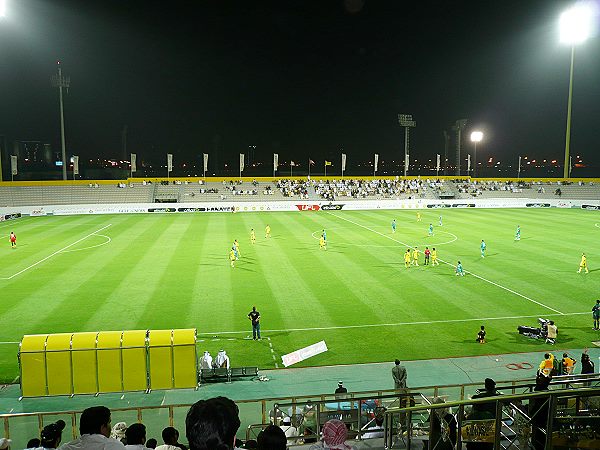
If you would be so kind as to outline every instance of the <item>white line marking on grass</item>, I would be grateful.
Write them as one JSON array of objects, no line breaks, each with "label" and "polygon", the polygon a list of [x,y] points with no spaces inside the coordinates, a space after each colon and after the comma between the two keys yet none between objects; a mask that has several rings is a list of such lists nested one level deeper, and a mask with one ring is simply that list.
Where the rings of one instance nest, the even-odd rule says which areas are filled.
[{"label": "white line marking on grass", "polygon": [[[341,326],[319,327],[301,328],[285,329],[263,330],[269,333],[294,332],[319,331],[367,328],[388,327],[418,325],[444,324],[451,323],[476,322],[499,320],[511,320],[516,319],[539,318],[540,314],[534,315],[512,316],[463,319],[458,319],[427,321],[406,322],[390,323],[368,324]],[[200,334],[220,335],[221,334],[243,334],[247,331],[219,331],[221,332],[212,331]],[[565,316],[582,315],[589,314],[589,312],[575,312],[573,313],[561,313],[560,315]],[[560,314],[544,314],[548,317],[559,315]]]},{"label": "white line marking on grass", "polygon": [[99,234],[95,234],[98,236],[103,237],[107,240],[105,242],[91,246],[85,247],[80,249],[68,250],[62,252],[64,253],[73,252],[84,251],[82,250],[87,250],[105,245],[111,242],[111,238],[107,236]]},{"label": "white line marking on grass", "polygon": [[272,356],[272,357],[274,361],[276,369],[277,368],[279,368],[277,360],[273,347],[270,337],[267,337],[267,338]]},{"label": "white line marking on grass", "polygon": [[[494,282],[483,277],[475,274],[472,272],[464,270],[465,272],[483,281],[491,284],[529,301],[550,310],[564,316],[562,312],[530,298],[511,289]],[[338,215],[333,214],[329,212],[329,214],[375,233],[396,242],[412,248],[412,246],[401,241],[397,240],[392,237],[379,232],[370,228]],[[445,264],[455,267],[457,266],[438,258],[438,260]]]},{"label": "white line marking on grass", "polygon": [[83,237],[76,241],[61,249],[56,251],[48,256],[25,268],[9,277],[1,278],[0,279],[5,280],[9,280],[21,274],[43,262],[56,255],[75,245],[80,242],[97,233],[111,226],[113,224],[109,224]]},{"label": "white line marking on grass", "polygon": [[600,228],[600,224],[599,223],[595,223],[595,227],[596,227]]},{"label": "white line marking on grass", "polygon": [[0,345],[13,345],[18,344],[21,342],[11,341],[2,341],[1,343],[0,341]]}]

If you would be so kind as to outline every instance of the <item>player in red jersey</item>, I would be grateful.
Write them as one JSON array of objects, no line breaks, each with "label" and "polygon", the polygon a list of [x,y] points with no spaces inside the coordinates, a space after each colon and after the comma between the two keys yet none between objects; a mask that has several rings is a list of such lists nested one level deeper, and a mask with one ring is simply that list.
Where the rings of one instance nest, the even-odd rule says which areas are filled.
[{"label": "player in red jersey", "polygon": [[16,236],[14,232],[12,231],[11,231],[9,239],[11,244],[11,247],[14,248],[16,247]]}]

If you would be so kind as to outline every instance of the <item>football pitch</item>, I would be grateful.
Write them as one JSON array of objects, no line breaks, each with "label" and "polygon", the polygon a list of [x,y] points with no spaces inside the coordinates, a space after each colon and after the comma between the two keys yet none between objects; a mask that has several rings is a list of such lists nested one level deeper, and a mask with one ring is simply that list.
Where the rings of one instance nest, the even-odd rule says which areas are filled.
[{"label": "football pitch", "polygon": [[[572,209],[467,209],[463,210],[421,210],[423,220],[416,222],[416,211],[398,210],[316,212],[161,214],[28,217],[0,224],[0,342],[0,381],[12,382],[18,374],[17,343],[24,334],[134,329],[198,328],[199,352],[226,349],[234,366],[255,364],[261,368],[282,367],[280,356],[324,339],[329,350],[298,365],[308,366],[435,358],[542,350],[550,346],[517,334],[518,325],[536,325],[538,316],[555,320],[560,333],[554,349],[584,347],[600,339],[600,332],[592,331],[591,309],[597,297],[600,272],[600,217],[597,212]],[[408,247],[436,248],[441,264],[435,267],[422,265],[405,269],[403,255]],[[262,341],[253,341],[247,314],[254,305],[261,314]],[[231,269],[227,255],[234,239],[239,240],[241,257]],[[590,274],[577,273],[582,251],[588,256]],[[480,325],[486,325],[487,343],[481,346],[474,341]],[[327,250],[320,250],[318,238],[324,228],[327,233]],[[455,277],[454,266],[460,259],[467,276]],[[11,248],[7,236],[14,230],[18,238],[16,250]],[[486,258],[480,256],[480,240],[487,241]],[[517,224],[522,228],[521,241],[514,241]],[[272,228],[272,237],[266,240],[264,232],[267,223]],[[256,244],[250,243],[250,228],[256,230]],[[397,219],[397,231],[392,234],[391,219]],[[434,236],[428,236],[429,223],[434,225]]]}]

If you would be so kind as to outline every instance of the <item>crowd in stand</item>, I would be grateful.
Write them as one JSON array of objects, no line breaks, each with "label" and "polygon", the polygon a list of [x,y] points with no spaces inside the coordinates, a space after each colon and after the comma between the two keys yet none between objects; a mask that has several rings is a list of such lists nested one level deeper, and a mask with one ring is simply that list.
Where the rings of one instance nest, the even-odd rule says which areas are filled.
[{"label": "crowd in stand", "polygon": [[358,199],[375,196],[389,198],[408,195],[410,197],[424,196],[425,185],[421,179],[400,180],[397,176],[396,179],[376,179],[372,180],[350,179],[311,181],[317,195],[326,200],[334,200],[339,197],[346,197]]},{"label": "crowd in stand", "polygon": [[500,181],[479,181],[475,180],[471,181],[459,180],[454,180],[455,183],[460,193],[469,194],[473,196],[479,196],[485,191],[504,191],[516,193],[520,193],[525,189],[531,189],[531,184],[526,182]]},{"label": "crowd in stand", "polygon": [[303,180],[279,180],[276,182],[276,186],[284,197],[298,197],[301,199],[309,199],[309,194],[308,190],[310,186],[309,181]]}]

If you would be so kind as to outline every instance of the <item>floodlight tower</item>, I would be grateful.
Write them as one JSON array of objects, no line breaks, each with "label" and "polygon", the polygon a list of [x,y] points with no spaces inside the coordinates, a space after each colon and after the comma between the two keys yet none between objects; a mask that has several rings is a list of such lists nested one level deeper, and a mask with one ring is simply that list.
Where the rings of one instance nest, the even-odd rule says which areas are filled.
[{"label": "floodlight tower", "polygon": [[560,41],[571,46],[570,72],[568,101],[565,146],[565,156],[563,178],[570,178],[570,165],[569,161],[571,125],[572,96],[573,84],[574,57],[575,45],[583,43],[590,35],[592,27],[592,20],[593,12],[589,4],[583,3],[579,3],[561,14],[559,22],[560,28]]},{"label": "floodlight tower", "polygon": [[416,121],[414,121],[412,115],[406,114],[398,114],[398,119],[400,126],[404,127],[405,131],[405,148],[404,171],[404,176],[406,177],[408,169],[410,159],[409,158],[409,131],[411,127],[416,127]]},{"label": "floodlight tower", "polygon": [[479,131],[473,131],[470,136],[470,138],[474,145],[474,162],[473,177],[476,178],[477,176],[477,144],[479,141],[480,143],[483,138],[483,132]]},{"label": "floodlight tower", "polygon": [[456,175],[460,177],[461,155],[461,139],[462,131],[466,127],[467,119],[460,119],[455,122],[455,124],[452,128],[456,133]]},{"label": "floodlight tower", "polygon": [[64,117],[63,98],[63,88],[67,88],[67,93],[70,85],[70,77],[64,77],[61,70],[60,61],[57,62],[58,70],[58,74],[53,76],[52,77],[52,84],[54,87],[58,87],[59,91],[60,116],[61,122],[61,132],[62,164],[62,172],[63,180],[67,179],[66,157]]}]

